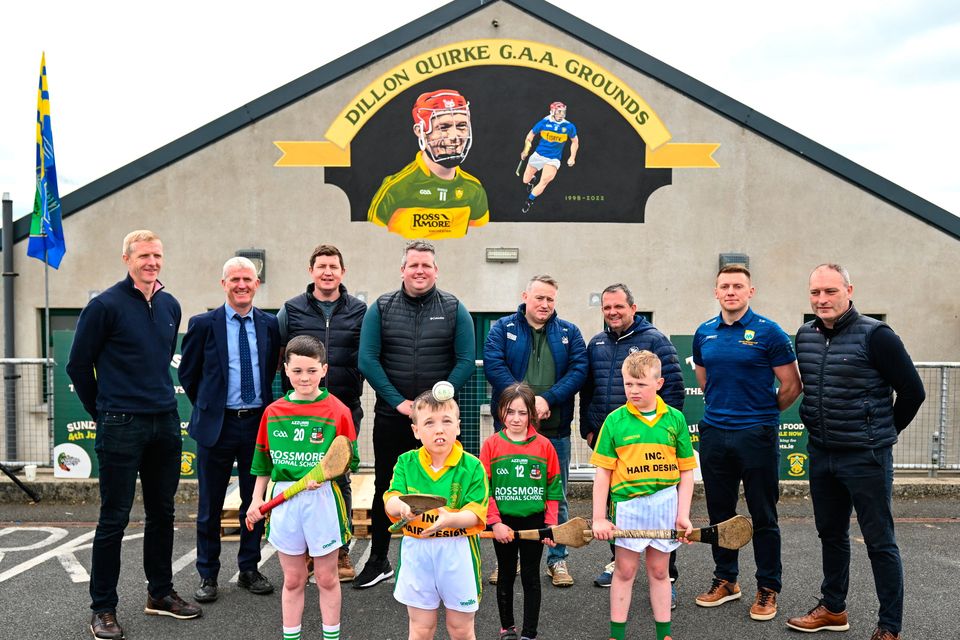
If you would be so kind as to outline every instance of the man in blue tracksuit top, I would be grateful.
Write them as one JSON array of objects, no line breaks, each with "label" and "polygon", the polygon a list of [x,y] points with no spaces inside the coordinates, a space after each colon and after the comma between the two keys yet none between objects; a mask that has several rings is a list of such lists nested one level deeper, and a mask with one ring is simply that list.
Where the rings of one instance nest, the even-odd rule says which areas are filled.
[{"label": "man in blue tracksuit top", "polygon": [[80,315],[66,370],[86,411],[97,423],[95,447],[99,464],[100,512],[93,544],[90,586],[92,618],[89,628],[95,638],[114,640],[124,637],[116,616],[122,540],[133,502],[138,474],[141,482],[145,514],[143,564],[148,583],[145,613],[185,619],[201,616],[201,608],[181,599],[173,589],[172,567],[174,500],[179,482],[182,440],[170,368],[181,318],[180,305],[158,280],[164,257],[161,240],[150,230],[133,231],[124,238],[122,258],[129,275],[90,301]]},{"label": "man in blue tracksuit top", "polygon": [[[735,515],[741,480],[754,528],[753,548],[756,565],[757,594],[750,610],[750,618],[761,621],[773,619],[777,612],[777,596],[781,589],[781,540],[776,507],[779,497],[779,413],[790,406],[800,394],[801,386],[797,360],[791,340],[776,323],[753,312],[748,303],[755,293],[747,267],[740,265],[726,265],[717,275],[715,293],[722,312],[699,326],[695,333],[692,349],[698,383],[704,391],[705,412],[700,424],[700,459],[708,513],[711,522],[720,522]],[[711,587],[695,599],[698,606],[713,607],[741,597],[738,582],[738,551],[713,547],[715,570]],[[779,380],[779,391],[773,384]]]},{"label": "man in blue tracksuit top", "polygon": [[[532,278],[522,296],[523,302],[516,313],[499,319],[491,328],[485,341],[483,357],[485,374],[492,387],[491,409],[497,430],[501,429],[497,405],[499,396],[507,386],[526,381],[535,393],[540,432],[551,440],[558,455],[565,496],[569,471],[570,451],[570,426],[573,418],[575,397],[587,374],[586,348],[579,329],[571,323],[557,317],[556,310],[557,282],[549,275],[537,275]],[[556,587],[567,587],[574,584],[566,566],[567,547],[559,545],[548,550],[547,571]],[[559,524],[567,521],[567,502],[565,497],[559,507]]]},{"label": "man in blue tracksuit top", "polygon": [[[580,434],[592,448],[604,420],[613,411],[625,405],[627,401],[621,368],[626,357],[633,352],[648,349],[660,358],[664,384],[658,393],[667,405],[682,411],[685,395],[683,377],[675,347],[665,335],[637,312],[637,306],[629,288],[622,282],[606,287],[601,294],[601,306],[605,328],[588,342],[587,351],[589,366],[588,376],[580,393]],[[615,563],[610,561],[594,581],[595,586],[610,587]],[[671,581],[677,580],[676,551],[670,554],[669,568]]]}]

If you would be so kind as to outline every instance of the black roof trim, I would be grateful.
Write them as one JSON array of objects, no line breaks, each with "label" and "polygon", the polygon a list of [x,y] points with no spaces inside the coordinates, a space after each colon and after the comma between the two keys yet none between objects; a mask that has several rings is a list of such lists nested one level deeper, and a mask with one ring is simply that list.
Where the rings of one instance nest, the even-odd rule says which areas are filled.
[{"label": "black roof trim", "polygon": [[[833,151],[578,18],[542,0],[455,0],[450,3],[351,52],[279,88],[68,194],[62,198],[63,216],[67,217],[105,197],[202,148],[325,87],[341,78],[425,37],[490,4],[504,2],[514,6],[666,85],[701,104],[887,202],[960,240],[960,218]],[[30,217],[26,216],[15,222],[15,242],[29,235]]]}]

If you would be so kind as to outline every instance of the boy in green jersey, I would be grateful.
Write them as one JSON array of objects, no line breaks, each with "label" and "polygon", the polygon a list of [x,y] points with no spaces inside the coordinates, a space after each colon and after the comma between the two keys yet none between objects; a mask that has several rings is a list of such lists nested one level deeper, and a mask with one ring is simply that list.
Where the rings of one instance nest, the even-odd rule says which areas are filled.
[{"label": "boy in green jersey", "polygon": [[410,640],[428,640],[435,637],[439,605],[444,604],[447,630],[451,640],[471,640],[475,639],[474,620],[481,594],[480,559],[478,535],[484,528],[488,504],[488,490],[486,474],[480,460],[465,451],[456,438],[459,433],[459,408],[454,400],[439,401],[428,390],[414,400],[412,417],[414,434],[423,444],[421,448],[404,453],[398,459],[390,486],[383,498],[387,514],[394,522],[412,516],[411,507],[399,498],[404,494],[420,493],[440,495],[447,499],[447,506],[426,512],[403,527],[394,598],[408,607]]},{"label": "boy in green jersey", "polygon": [[[674,529],[689,534],[692,529],[689,516],[693,487],[693,470],[696,464],[686,422],[682,413],[664,403],[657,393],[663,384],[660,359],[653,352],[643,350],[630,354],[624,361],[622,371],[627,404],[608,415],[601,428],[591,461],[597,468],[593,493],[593,537],[602,540],[611,540],[615,529]],[[641,552],[645,555],[651,602],[658,640],[670,638],[671,594],[668,570],[669,555],[680,543],[668,540],[617,538],[610,603],[611,639],[623,640],[633,585]],[[608,497],[612,502],[613,523],[607,519]]]}]

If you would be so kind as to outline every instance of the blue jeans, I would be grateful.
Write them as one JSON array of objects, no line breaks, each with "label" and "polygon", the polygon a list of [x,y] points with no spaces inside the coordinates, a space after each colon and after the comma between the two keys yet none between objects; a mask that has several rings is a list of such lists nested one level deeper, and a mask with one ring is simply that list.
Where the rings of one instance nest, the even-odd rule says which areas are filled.
[{"label": "blue jeans", "polygon": [[[563,498],[559,503],[558,525],[566,522],[568,518],[567,490],[570,461],[570,436],[556,438],[552,437],[548,438],[556,450],[560,466],[563,491]],[[565,560],[568,555],[567,549],[565,545],[557,545],[549,549],[547,557],[547,566],[552,565],[561,560]]]},{"label": "blue jeans", "polygon": [[99,464],[100,514],[93,543],[90,588],[92,612],[115,612],[118,601],[117,589],[121,560],[121,543],[134,498],[138,473],[140,478],[145,512],[143,547],[143,565],[148,583],[148,592],[154,598],[163,598],[173,590],[172,569],[173,530],[175,507],[174,501],[179,481],[182,443],[179,417],[176,412],[160,414],[137,414],[105,412],[98,417],[95,447]]},{"label": "blue jeans", "polygon": [[902,563],[895,536],[892,509],[893,457],[891,446],[875,449],[822,449],[811,443],[807,446],[810,457],[810,487],[816,525],[822,547],[823,581],[821,587],[823,604],[832,611],[845,611],[849,583],[850,547],[849,532],[852,509],[856,510],[857,518],[871,564],[879,605],[878,626],[897,635],[901,630],[904,592]]},{"label": "blue jeans", "polygon": [[[782,584],[781,536],[778,524],[777,504],[779,499],[779,441],[777,424],[738,430],[722,429],[700,422],[700,459],[708,514],[711,523],[721,522],[735,515],[742,479],[746,503],[754,526],[753,549],[757,568],[755,576],[758,586],[780,592]],[[734,582],[738,579],[738,551],[712,546],[716,577]]]},{"label": "blue jeans", "polygon": [[219,439],[213,447],[197,446],[197,468],[199,495],[196,527],[197,541],[197,570],[201,578],[217,579],[221,565],[220,561],[221,541],[220,536],[221,516],[226,491],[230,482],[233,465],[236,459],[241,501],[239,512],[240,542],[237,560],[239,571],[256,570],[261,557],[260,544],[264,529],[264,520],[259,521],[251,532],[245,525],[246,512],[253,494],[255,479],[250,473],[255,444],[262,411],[254,411],[248,416],[241,418],[225,414]]}]

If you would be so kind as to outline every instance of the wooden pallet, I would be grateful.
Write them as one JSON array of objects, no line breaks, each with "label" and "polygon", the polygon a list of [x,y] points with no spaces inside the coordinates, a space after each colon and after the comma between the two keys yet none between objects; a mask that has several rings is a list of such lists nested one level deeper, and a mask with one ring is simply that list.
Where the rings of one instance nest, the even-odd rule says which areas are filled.
[{"label": "wooden pallet", "polygon": [[[352,503],[352,519],[354,527],[354,536],[358,538],[370,538],[371,510],[374,493],[374,477],[372,473],[356,473],[351,475]],[[220,532],[222,541],[239,541],[238,520],[239,510],[241,502],[238,481],[235,480],[228,488],[221,514],[221,525]],[[270,495],[272,487],[268,486],[267,495]]]}]

